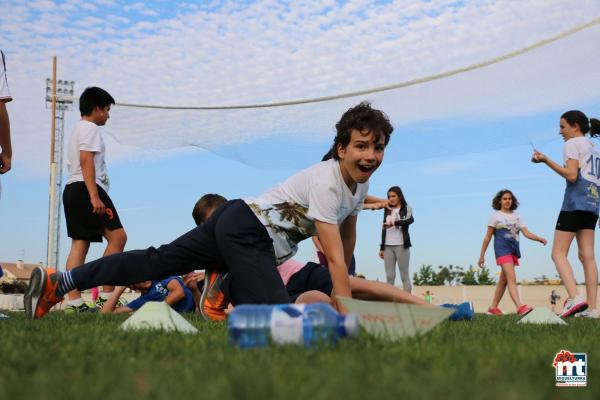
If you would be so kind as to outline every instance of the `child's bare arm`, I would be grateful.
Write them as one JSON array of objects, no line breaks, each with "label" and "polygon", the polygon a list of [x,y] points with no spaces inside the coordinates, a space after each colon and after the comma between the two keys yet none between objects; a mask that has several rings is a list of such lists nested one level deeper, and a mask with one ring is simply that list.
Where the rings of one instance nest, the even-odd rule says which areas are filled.
[{"label": "child's bare arm", "polygon": [[[315,223],[318,235],[324,250],[324,253],[327,259],[333,285],[333,290],[336,295],[347,297],[352,297],[349,282],[347,266],[344,253],[344,248],[338,224],[331,224],[316,220]],[[346,309],[340,304],[336,304],[337,309],[341,312],[346,312]],[[332,296],[335,303],[335,297]]]},{"label": "child's bare arm", "polygon": [[126,288],[125,286],[116,286],[111,295],[107,300],[103,306],[100,312],[104,314],[113,313],[118,313],[131,312],[134,311],[130,308],[125,306],[123,307],[119,307],[115,308],[118,301],[120,297]]},{"label": "child's bare arm", "polygon": [[96,179],[94,159],[94,152],[80,150],[80,161],[84,182],[89,194],[91,204],[93,208],[93,214],[102,215],[105,213],[105,206],[99,196],[96,184]]},{"label": "child's bare arm", "polygon": [[521,231],[525,237],[531,240],[539,242],[545,245],[547,244],[547,240],[532,233],[525,227],[522,227]]},{"label": "child's bare arm", "polygon": [[319,240],[318,236],[313,236],[312,239],[313,243],[316,248],[316,249],[322,253],[324,253],[323,248]]},{"label": "child's bare arm", "polygon": [[576,181],[578,176],[579,168],[579,161],[572,159],[568,159],[565,166],[560,165],[549,158],[544,154],[535,150],[532,156],[532,162],[537,163],[544,163],[554,171],[561,176],[567,180],[572,183]]},{"label": "child's bare arm", "polygon": [[484,237],[481,250],[480,255],[478,262],[478,267],[483,267],[484,265],[484,261],[485,253],[487,250],[489,243],[490,242],[494,232],[494,227],[488,226],[487,229],[486,233]]},{"label": "child's bare arm", "polygon": [[354,252],[356,240],[356,230],[357,216],[348,216],[342,223],[340,227],[340,232],[344,253],[344,258],[347,268],[351,263],[352,257]]},{"label": "child's bare arm", "polygon": [[8,114],[4,100],[0,100],[0,145],[1,149],[0,156],[0,174],[6,173],[11,169],[12,151],[10,131],[10,123]]},{"label": "child's bare arm", "polygon": [[364,205],[363,208],[365,209],[376,210],[384,208],[388,206],[388,200],[383,198],[379,198],[375,196],[369,195],[367,195],[364,201]]},{"label": "child's bare arm", "polygon": [[185,294],[184,289],[181,283],[177,279],[173,279],[167,284],[167,288],[169,292],[165,300],[165,302],[171,306],[173,306],[183,299],[185,298]]}]

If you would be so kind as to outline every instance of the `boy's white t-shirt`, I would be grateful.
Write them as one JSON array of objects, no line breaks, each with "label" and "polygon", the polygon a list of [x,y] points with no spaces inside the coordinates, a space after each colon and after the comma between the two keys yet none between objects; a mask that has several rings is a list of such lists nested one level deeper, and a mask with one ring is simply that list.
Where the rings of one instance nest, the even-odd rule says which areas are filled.
[{"label": "boy's white t-shirt", "polygon": [[255,198],[244,199],[251,209],[267,230],[272,240],[278,265],[282,263],[294,255],[297,250],[297,243],[312,236],[316,235],[315,220],[332,224],[341,224],[349,215],[356,216],[362,210],[368,191],[368,182],[357,185],[354,195],[350,190],[343,179],[338,161],[331,159],[308,168],[289,178],[281,184]]},{"label": "boy's white t-shirt", "polygon": [[80,161],[80,150],[94,152],[94,163],[95,167],[96,183],[108,193],[109,187],[109,180],[106,167],[105,158],[105,146],[99,126],[90,121],[80,120],[76,125],[69,141],[67,156],[67,169],[69,175],[66,182],[66,186],[71,183],[84,181]]},{"label": "boy's white t-shirt", "polygon": [[[12,101],[12,97],[10,93],[6,76],[6,72],[4,52],[0,51],[0,101],[4,102],[8,102]],[[1,197],[2,187],[0,181],[0,195]]]}]

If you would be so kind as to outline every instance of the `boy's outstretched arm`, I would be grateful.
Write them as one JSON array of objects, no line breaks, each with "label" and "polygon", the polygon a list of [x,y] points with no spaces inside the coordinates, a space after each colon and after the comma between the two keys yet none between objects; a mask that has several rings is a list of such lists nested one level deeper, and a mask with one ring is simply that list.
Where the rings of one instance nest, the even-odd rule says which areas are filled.
[{"label": "boy's outstretched arm", "polygon": [[100,312],[104,314],[113,313],[126,313],[131,312],[134,310],[126,306],[119,307],[115,308],[116,304],[117,304],[120,297],[126,288],[125,286],[116,286],[111,295],[107,300],[103,306]]},{"label": "boy's outstretched arm", "polygon": [[[345,256],[345,250],[340,231],[340,227],[336,224],[331,224],[316,220],[315,224],[320,241],[327,259],[330,273],[332,279],[333,287],[332,301],[338,310],[343,313],[348,312],[343,306],[335,301],[335,295],[347,297],[352,297],[351,293],[347,266]],[[350,252],[348,263],[352,257],[354,239],[352,239],[352,249],[348,249]]]},{"label": "boy's outstretched arm", "polygon": [[388,206],[388,202],[387,198],[381,198],[367,194],[366,199],[365,197],[363,209],[376,210],[383,209],[381,208],[385,208]]}]

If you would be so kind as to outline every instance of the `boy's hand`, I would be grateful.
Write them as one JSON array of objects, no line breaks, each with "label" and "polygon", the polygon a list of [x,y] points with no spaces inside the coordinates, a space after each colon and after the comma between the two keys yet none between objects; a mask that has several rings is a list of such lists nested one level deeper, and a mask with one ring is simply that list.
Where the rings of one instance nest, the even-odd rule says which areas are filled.
[{"label": "boy's hand", "polygon": [[98,195],[97,195],[90,197],[91,204],[93,208],[93,213],[98,215],[101,216],[105,214],[105,209],[106,211],[105,205],[101,200]]},{"label": "boy's hand", "polygon": [[380,251],[379,252],[379,257],[382,259],[384,259],[384,251],[382,250]]},{"label": "boy's hand", "polygon": [[331,300],[331,304],[335,310],[339,312],[338,313],[342,315],[347,315],[348,311],[342,304],[342,303],[337,301],[337,297],[332,290]]},{"label": "boy's hand", "polygon": [[538,240],[541,243],[545,246],[547,244],[547,240],[543,238],[539,237]]},{"label": "boy's hand", "polygon": [[484,257],[480,257],[478,261],[478,266],[481,268],[485,267],[484,266]]}]

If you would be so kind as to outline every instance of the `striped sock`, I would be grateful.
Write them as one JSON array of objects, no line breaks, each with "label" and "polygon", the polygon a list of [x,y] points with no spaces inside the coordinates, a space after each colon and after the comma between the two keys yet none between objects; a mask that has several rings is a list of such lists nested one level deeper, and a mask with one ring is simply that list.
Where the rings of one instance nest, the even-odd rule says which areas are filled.
[{"label": "striped sock", "polygon": [[58,297],[63,297],[67,293],[77,288],[76,287],[71,275],[71,271],[64,272],[59,272],[58,279],[58,285],[56,293]]}]

